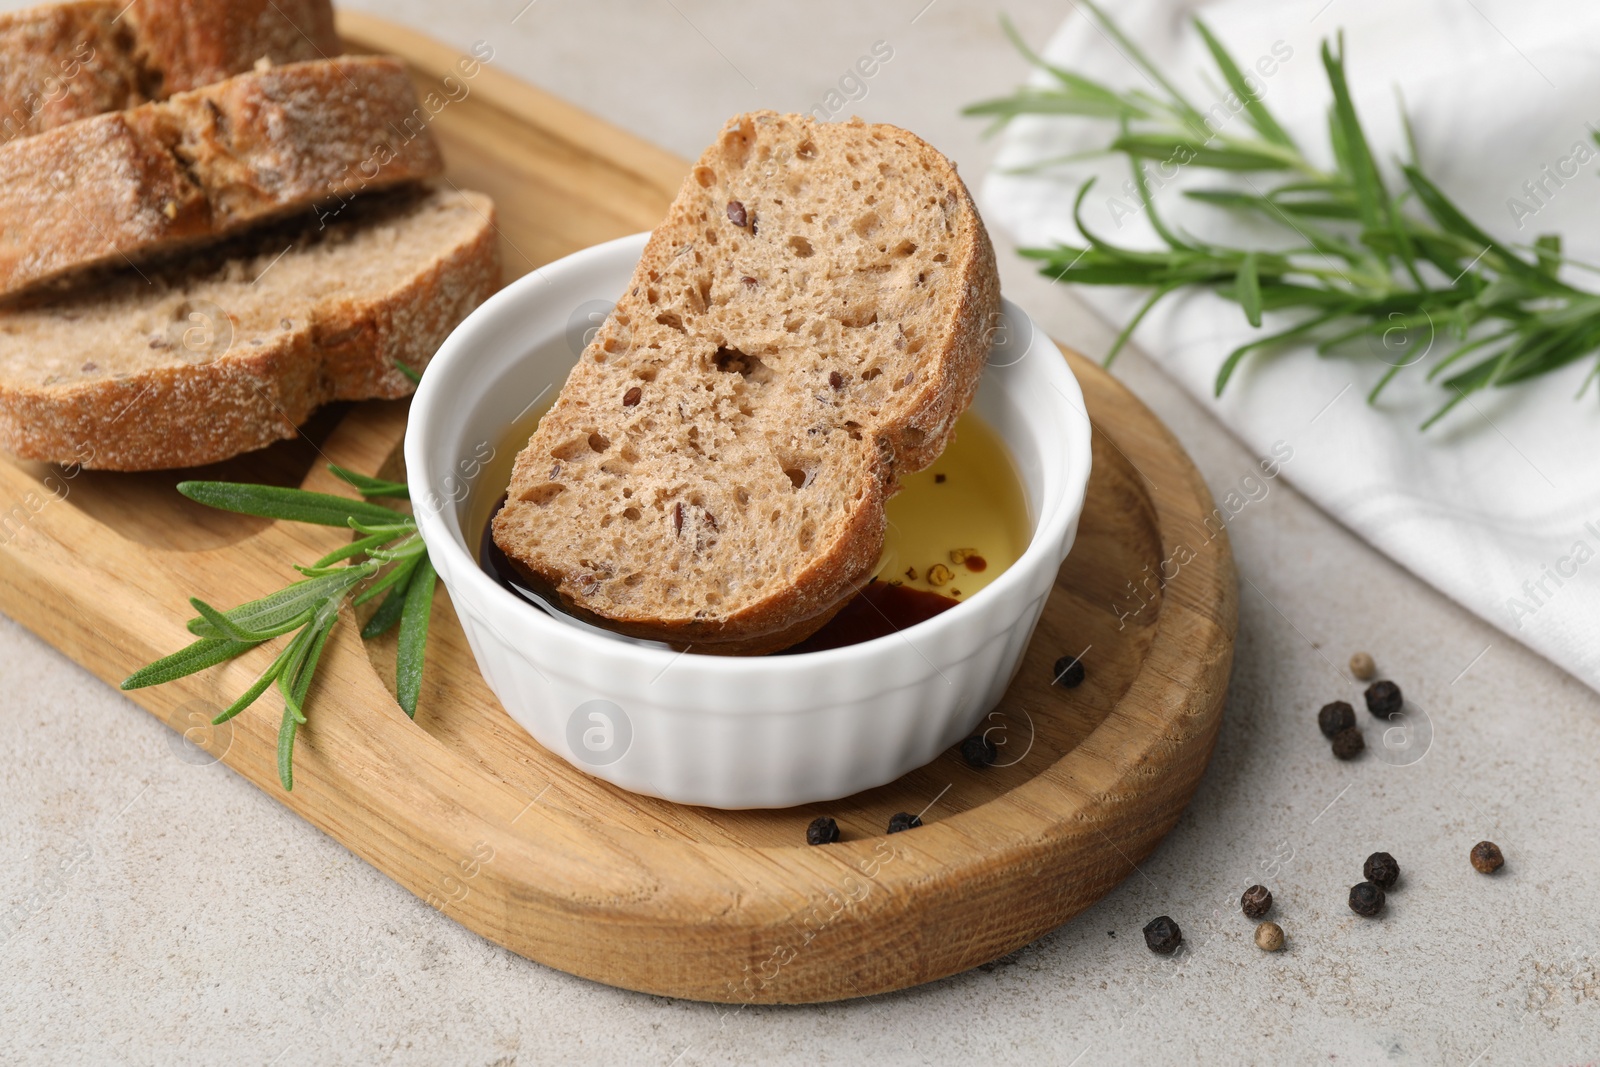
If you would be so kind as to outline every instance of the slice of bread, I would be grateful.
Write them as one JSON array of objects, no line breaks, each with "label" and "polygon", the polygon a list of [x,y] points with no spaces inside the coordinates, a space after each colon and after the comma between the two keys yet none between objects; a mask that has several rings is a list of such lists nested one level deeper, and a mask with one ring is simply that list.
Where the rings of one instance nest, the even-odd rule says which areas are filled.
[{"label": "slice of bread", "polygon": [[420,371],[455,324],[499,286],[500,270],[492,201],[480,193],[405,189],[358,199],[333,218],[284,223],[250,239],[251,248],[215,249],[206,262],[149,274],[154,284],[126,270],[92,289],[36,307],[0,313],[0,446],[21,457],[126,471],[207,464],[290,436],[318,405],[334,400],[403,396],[413,388],[394,361]]},{"label": "slice of bread", "polygon": [[276,64],[335,58],[344,51],[335,29],[333,8],[329,0],[135,0],[122,2],[123,19],[132,21],[136,45],[135,58],[146,73],[146,88],[154,99],[216,82],[255,66],[262,58]]},{"label": "slice of bread", "polygon": [[623,293],[516,462],[507,501],[494,522],[494,540],[530,581],[578,614],[623,632],[712,653],[761,653],[791,645],[821,626],[875,571],[883,542],[885,500],[897,490],[899,474],[920,470],[939,455],[976,390],[1000,293],[993,251],[981,220],[952,163],[914,135],[885,125],[815,123],[811,118],[759,112],[734,118],[689,174]]},{"label": "slice of bread", "polygon": [[261,58],[279,64],[333,57],[341,52],[329,0],[87,0],[0,13],[0,144],[94,115],[119,110],[220,80],[251,69]]},{"label": "slice of bread", "polygon": [[403,63],[386,57],[349,57],[265,69],[125,111],[93,117],[0,147],[0,296],[9,296],[86,269],[109,264],[138,264],[153,255],[237,231],[265,219],[443,172],[442,160],[427,128],[403,125],[419,106]]}]

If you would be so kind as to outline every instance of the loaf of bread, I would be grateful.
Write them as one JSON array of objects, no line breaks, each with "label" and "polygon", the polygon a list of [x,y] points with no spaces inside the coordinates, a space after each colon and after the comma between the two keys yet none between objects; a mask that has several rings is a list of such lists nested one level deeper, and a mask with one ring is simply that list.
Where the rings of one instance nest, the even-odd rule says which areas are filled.
[{"label": "loaf of bread", "polygon": [[427,128],[405,125],[419,105],[403,63],[386,57],[351,57],[266,68],[128,110],[92,117],[0,146],[0,298],[107,264],[136,265],[158,254],[238,231],[266,219],[323,204],[336,206],[358,194],[440,174],[443,162]]},{"label": "loaf of bread", "polygon": [[0,13],[0,144],[94,115],[129,108],[144,102],[205,85],[251,69],[260,59],[279,64],[333,57],[341,52],[329,0],[86,0]]},{"label": "loaf of bread", "polygon": [[952,163],[913,134],[885,125],[817,123],[806,117],[758,111],[732,120],[691,171],[621,296],[516,462],[507,501],[494,522],[493,539],[529,581],[577,614],[614,629],[707,653],[762,653],[791,645],[820,627],[873,575],[883,543],[885,504],[902,474],[923,468],[939,455],[977,388],[1000,295],[993,250],[975,207]]},{"label": "loaf of bread", "polygon": [[500,271],[492,202],[481,194],[422,189],[364,196],[330,217],[283,222],[194,261],[138,274],[125,270],[90,287],[36,307],[0,312],[0,446],[20,457],[126,471],[211,463],[291,436],[317,406],[331,400],[406,396],[413,386],[395,361],[421,371],[451,328],[499,286]]}]

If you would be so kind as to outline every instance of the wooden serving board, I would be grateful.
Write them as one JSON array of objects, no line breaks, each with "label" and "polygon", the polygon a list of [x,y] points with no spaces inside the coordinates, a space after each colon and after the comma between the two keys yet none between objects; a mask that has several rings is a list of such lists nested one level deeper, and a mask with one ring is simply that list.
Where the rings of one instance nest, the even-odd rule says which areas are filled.
[{"label": "wooden serving board", "polygon": [[[508,718],[481,680],[447,597],[438,597],[418,718],[410,722],[391,696],[393,644],[362,643],[347,619],[330,643],[297,745],[295,791],[280,790],[274,757],[279,711],[271,695],[223,728],[205,725],[270,659],[271,649],[132,697],[262,789],[440,910],[491,940],[564,971],[635,990],[728,1003],[818,1002],[877,993],[933,980],[997,958],[1071,918],[1123,879],[1173,825],[1206,767],[1219,725],[1237,617],[1233,558],[1200,475],[1157,419],[1099,367],[1069,352],[1094,424],[1094,472],[1079,534],[1016,682],[987,725],[1001,728],[1003,766],[973,771],[953,752],[887,786],[838,802],[787,810],[720,812],[635,796],[580,772],[540,747]],[[321,412],[298,440],[200,471],[110,475],[0,460],[0,607],[110,684],[184,643],[190,594],[227,606],[271,591],[347,535],[208,511],[172,490],[182,476],[270,482],[340,492],[324,461],[372,473],[396,467],[407,408],[398,402]],[[687,164],[488,67],[463,79],[454,50],[372,18],[343,12],[340,27],[355,50],[397,53],[411,62],[420,90],[455,97],[431,121],[456,184],[495,196],[509,277],[601,240],[652,227],[675,192]],[[1049,685],[1054,659],[1083,652],[1088,681],[1073,691]],[[804,845],[804,827],[819,813],[837,818],[844,841],[821,849]],[[894,837],[883,833],[891,813],[922,811],[926,826]]]}]

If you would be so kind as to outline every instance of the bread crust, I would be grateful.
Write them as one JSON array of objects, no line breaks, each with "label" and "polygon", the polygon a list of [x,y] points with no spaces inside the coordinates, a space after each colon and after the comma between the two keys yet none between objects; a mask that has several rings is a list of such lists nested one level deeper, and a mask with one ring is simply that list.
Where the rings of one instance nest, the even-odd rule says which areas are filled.
[{"label": "bread crust", "polygon": [[[918,358],[915,388],[897,399],[898,413],[861,429],[869,437],[850,456],[864,470],[854,498],[841,501],[843,515],[829,544],[809,556],[792,578],[761,597],[721,610],[661,610],[666,604],[625,605],[595,597],[598,565],[561,546],[559,532],[541,529],[532,510],[549,461],[544,454],[595,414],[588,398],[563,405],[579,380],[587,390],[600,372],[591,365],[624,330],[616,316],[654,312],[636,300],[706,228],[706,175],[729,154],[743,152],[775,124],[821,139],[829,133],[809,118],[758,112],[736,117],[687,177],[663,224],[651,236],[625,296],[585,353],[557,404],[518,459],[508,504],[495,521],[495,541],[533,586],[558,596],[569,611],[624,633],[715,654],[753,654],[774,651],[802,640],[828,621],[874,573],[883,544],[886,499],[899,489],[899,475],[924,468],[942,452],[960,415],[974,396],[989,347],[989,329],[999,308],[999,285],[993,249],[970,195],[949,161],[922,141],[895,127],[851,124],[864,137],[891,137],[922,165],[950,202],[938,207],[962,222],[947,265],[959,284]],[[850,441],[839,439],[831,448],[856,449]]]},{"label": "bread crust", "polygon": [[[449,248],[423,251],[415,270],[402,284],[375,298],[330,297],[282,310],[302,325],[259,347],[230,352],[209,363],[173,363],[128,375],[49,385],[0,380],[0,447],[22,458],[117,470],[144,470],[194,466],[218,461],[296,435],[297,427],[319,406],[330,401],[401,397],[410,394],[414,386],[394,365],[397,360],[420,372],[449,331],[500,285],[500,265],[492,202],[482,194],[439,191],[427,195],[447,201],[463,200],[482,221],[468,238]],[[382,224],[404,227],[404,220]]]},{"label": "bread crust", "polygon": [[328,0],[134,0],[123,17],[134,25],[135,58],[148,73],[147,90],[157,99],[219,81],[248,69],[264,58],[274,65],[333,58],[344,52],[335,30],[333,9]]},{"label": "bread crust", "polygon": [[260,59],[282,64],[333,57],[341,52],[329,0],[137,0],[130,5],[112,0],[82,0],[0,14],[0,138],[0,144],[98,114],[126,109],[173,93],[205,85],[251,69]]},{"label": "bread crust", "polygon": [[0,297],[13,296],[107,264],[138,264],[155,255],[220,237],[276,216],[442,173],[442,159],[427,127],[405,128],[418,103],[403,63],[383,56],[293,64],[244,75],[126,111],[93,117],[0,147]]}]

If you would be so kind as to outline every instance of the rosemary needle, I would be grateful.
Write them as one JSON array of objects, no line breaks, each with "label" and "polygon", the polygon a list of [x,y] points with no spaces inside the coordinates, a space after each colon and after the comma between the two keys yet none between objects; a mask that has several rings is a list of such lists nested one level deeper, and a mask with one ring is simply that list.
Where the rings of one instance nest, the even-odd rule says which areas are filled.
[{"label": "rosemary needle", "polygon": [[[1313,345],[1319,353],[1366,350],[1389,365],[1368,397],[1371,403],[1407,365],[1424,366],[1427,379],[1438,382],[1446,399],[1422,425],[1427,429],[1475,391],[1528,381],[1600,353],[1600,295],[1564,281],[1563,269],[1584,267],[1563,255],[1560,235],[1542,235],[1526,251],[1505,245],[1468,217],[1423,171],[1403,109],[1409,159],[1396,161],[1397,182],[1385,179],[1364,132],[1348,85],[1342,40],[1323,43],[1320,56],[1331,93],[1327,132],[1335,164],[1332,170],[1313,166],[1212,32],[1198,18],[1194,23],[1229,92],[1224,105],[1250,128],[1237,133],[1216,129],[1093,1],[1081,0],[1101,29],[1158,89],[1121,91],[1046,62],[1026,47],[1008,22],[1005,29],[1028,62],[1050,74],[1056,84],[970,105],[964,113],[992,118],[997,127],[1022,114],[1116,124],[1103,147],[1070,158],[1122,155],[1130,166],[1140,208],[1164,247],[1152,251],[1118,246],[1086,227],[1081,208],[1094,180],[1080,186],[1072,212],[1084,244],[1022,249],[1046,277],[1065,283],[1145,288],[1149,295],[1105,356],[1111,362],[1145,314],[1169,293],[1204,287],[1239,305],[1249,325],[1261,330],[1266,312],[1299,312],[1298,320],[1241,344],[1226,356],[1215,379],[1219,396],[1247,356],[1288,345]],[[1234,248],[1174,233],[1158,211],[1145,167],[1152,161],[1199,171],[1255,175],[1247,187],[1186,189],[1185,198],[1217,209],[1250,214],[1282,232],[1288,247]],[[1583,386],[1600,375],[1600,358]]]},{"label": "rosemary needle", "polygon": [[[166,683],[232,659],[269,640],[291,633],[295,634],[247,691],[213,719],[214,724],[225,722],[252,705],[269,688],[276,685],[285,703],[278,736],[277,767],[283,789],[293,789],[293,750],[299,726],[306,724],[306,704],[323,650],[347,601],[359,604],[386,590],[391,592],[361,634],[375,637],[399,621],[402,626],[397,685],[405,712],[414,717],[423,668],[428,616],[435,588],[434,573],[412,517],[368,501],[281,487],[187,480],[177,487],[187,498],[220,509],[274,519],[346,527],[363,536],[298,570],[308,576],[266,596],[223,612],[197,597],[189,600],[197,615],[187,625],[196,642],[131,674],[120,686],[125,690]],[[406,497],[406,485],[365,476],[330,464],[330,470],[365,497]]]}]

